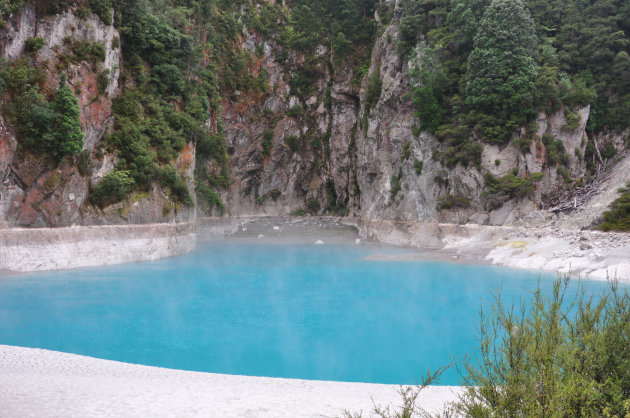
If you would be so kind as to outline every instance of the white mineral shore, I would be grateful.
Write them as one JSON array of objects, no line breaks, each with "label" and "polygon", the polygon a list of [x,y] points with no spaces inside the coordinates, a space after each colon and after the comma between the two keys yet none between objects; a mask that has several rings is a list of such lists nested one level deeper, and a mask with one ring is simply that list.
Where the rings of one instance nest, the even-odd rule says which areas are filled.
[{"label": "white mineral shore", "polygon": [[609,233],[594,231],[565,230],[551,227],[520,227],[446,224],[411,221],[361,220],[360,225],[360,232],[363,237],[393,245],[416,248],[426,258],[442,259],[466,263],[485,263],[517,268],[564,273],[569,273],[573,276],[602,280],[616,279],[622,282],[630,282],[630,233]]},{"label": "white mineral shore", "polygon": [[624,282],[630,282],[630,234],[560,229],[555,227],[521,227],[447,224],[423,222],[324,217],[226,217],[222,218],[198,218],[197,223],[99,226],[31,229],[0,229],[0,275],[7,271],[23,272],[105,265],[152,260],[186,253],[195,250],[197,240],[241,238],[282,243],[300,243],[352,244],[362,237],[361,243],[376,242],[398,246],[415,248],[419,257],[465,263],[481,263],[556,272],[570,272],[572,276],[597,279],[615,278]]},{"label": "white mineral shore", "polygon": [[[378,405],[400,405],[399,386],[391,385],[317,381],[228,375],[183,371],[123,363],[45,350],[0,345],[0,417],[81,417],[269,417],[334,417],[343,415],[344,410],[369,416],[374,402]],[[456,400],[462,388],[451,386],[431,386],[421,392],[418,402],[426,411],[437,412],[448,402]]]},{"label": "white mineral shore", "polygon": [[190,223],[111,225],[95,226],[80,226],[57,228],[0,228],[0,275],[4,272],[27,272],[101,266],[146,261],[185,254],[194,250],[197,244],[197,233],[201,234],[206,238],[221,238],[236,231],[236,220],[231,218],[207,218],[196,224]]},{"label": "white mineral shore", "polygon": [[176,224],[115,225],[99,226],[85,226],[61,228],[21,229],[0,229],[0,270],[20,272],[28,272],[108,265],[151,260],[188,253],[196,248],[196,235],[194,225],[186,223]]}]

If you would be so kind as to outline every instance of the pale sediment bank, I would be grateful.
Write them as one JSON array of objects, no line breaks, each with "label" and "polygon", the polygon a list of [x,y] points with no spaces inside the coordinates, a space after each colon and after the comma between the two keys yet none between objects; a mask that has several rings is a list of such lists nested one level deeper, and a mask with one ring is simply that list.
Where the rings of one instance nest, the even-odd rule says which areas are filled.
[{"label": "pale sediment bank", "polygon": [[151,260],[182,254],[192,251],[196,245],[195,226],[187,223],[172,224],[84,226],[60,228],[22,229],[0,229],[0,272],[27,272],[108,265]]},{"label": "pale sediment bank", "polygon": [[[261,242],[298,243],[354,244],[357,240],[413,248],[417,251],[418,258],[473,263],[493,264],[510,267],[559,272],[596,279],[616,278],[621,281],[630,282],[630,234],[567,230],[549,227],[518,227],[444,224],[413,221],[400,221],[331,217],[288,217],[243,217],[199,218],[197,223],[97,226],[39,229],[0,229],[0,275],[9,271],[23,272],[107,265],[151,260],[183,254],[194,250],[198,241],[230,239],[256,240]],[[407,253],[403,259],[411,257]],[[388,259],[396,259],[389,254]]]},{"label": "pale sediment bank", "polygon": [[[14,417],[30,416],[61,417],[153,417],[166,416],[189,417],[329,417],[342,416],[344,410],[363,413],[364,418],[369,416],[374,402],[378,405],[400,405],[399,385],[314,381],[293,379],[254,377],[193,372],[130,364],[44,350],[0,345],[0,415]],[[448,402],[456,400],[461,389],[457,387],[433,386],[422,391],[417,403],[430,412],[437,412]]]},{"label": "pale sediment bank", "polygon": [[517,268],[567,273],[573,276],[603,280],[611,277],[623,282],[630,282],[630,233],[607,233],[596,231],[579,231],[545,227],[529,228],[525,227],[488,226],[469,224],[463,225],[431,223],[412,221],[362,220],[359,227],[361,235],[366,238],[393,245],[417,248],[424,257],[470,263],[485,263]]}]

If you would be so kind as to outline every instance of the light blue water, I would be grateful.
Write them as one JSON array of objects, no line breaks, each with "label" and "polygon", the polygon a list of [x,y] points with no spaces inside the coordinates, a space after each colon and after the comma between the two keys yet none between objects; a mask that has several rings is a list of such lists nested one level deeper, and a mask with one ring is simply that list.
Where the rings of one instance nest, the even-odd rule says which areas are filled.
[{"label": "light blue water", "polygon": [[[504,301],[528,296],[537,286],[537,273],[491,267],[437,262],[388,262],[363,260],[371,254],[402,250],[350,246],[274,245],[235,243],[205,244],[192,254],[160,261],[91,269],[23,275],[0,279],[0,344],[43,348],[120,361],[180,369],[235,374],[313,379],[405,384],[414,383],[429,368],[434,369],[475,350],[479,307],[492,302],[491,292],[503,285]],[[449,369],[439,384],[458,384],[458,376],[455,369]],[[588,281],[583,283],[589,292],[599,293],[607,283]],[[549,291],[554,275],[543,275],[543,287]]]}]

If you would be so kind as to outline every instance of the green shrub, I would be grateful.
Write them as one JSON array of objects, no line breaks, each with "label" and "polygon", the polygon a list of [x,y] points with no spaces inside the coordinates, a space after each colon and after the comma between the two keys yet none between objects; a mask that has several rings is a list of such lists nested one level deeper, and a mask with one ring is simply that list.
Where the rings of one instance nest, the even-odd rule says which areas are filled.
[{"label": "green shrub", "polygon": [[612,158],[617,154],[617,150],[614,145],[610,142],[609,142],[602,148],[601,153],[602,158],[607,159]]},{"label": "green shrub", "polygon": [[87,41],[79,41],[75,40],[71,42],[70,47],[72,54],[70,58],[71,62],[77,64],[83,61],[88,61],[94,66],[105,60],[105,49],[102,43]]},{"label": "green shrub", "polygon": [[285,138],[284,141],[292,152],[296,153],[299,149],[300,144],[300,140],[297,136],[293,135]]},{"label": "green shrub", "polygon": [[105,69],[98,74],[97,79],[97,84],[98,94],[103,96],[106,92],[109,85],[109,79],[110,71],[109,69]]},{"label": "green shrub", "polygon": [[104,24],[108,25],[112,24],[111,10],[112,4],[112,0],[88,0],[88,4],[92,12],[96,14],[101,20]]},{"label": "green shrub", "polygon": [[532,140],[528,138],[523,138],[519,139],[512,140],[512,144],[517,147],[520,151],[520,152],[524,154],[532,152],[531,151]]},{"label": "green shrub", "polygon": [[564,113],[566,118],[567,122],[564,128],[564,129],[569,130],[574,130],[578,127],[580,120],[580,116],[575,113],[569,110],[570,109],[565,109]]},{"label": "green shrub", "polygon": [[403,176],[402,169],[402,167],[397,174],[393,175],[392,176],[390,180],[390,187],[391,187],[390,191],[391,201],[393,202],[402,187],[401,181]]},{"label": "green shrub", "polygon": [[304,115],[305,111],[304,106],[300,105],[302,104],[298,104],[293,106],[287,110],[287,116],[294,118],[298,118]]},{"label": "green shrub", "polygon": [[226,210],[225,206],[220,196],[214,191],[210,189],[207,185],[201,183],[197,185],[196,190],[200,205],[208,215],[211,215],[213,210],[216,209],[221,216],[225,214]]},{"label": "green shrub", "polygon": [[221,162],[225,157],[226,150],[223,135],[219,134],[204,134],[198,140],[196,149],[199,154],[200,158],[213,158]]},{"label": "green shrub", "polygon": [[544,143],[547,153],[547,164],[555,164],[559,163],[566,164],[568,160],[563,143],[560,140],[556,140],[554,136],[550,134],[544,134],[542,137],[543,145]]},{"label": "green shrub", "polygon": [[569,173],[569,171],[563,166],[559,166],[557,169],[557,171],[562,177],[566,184],[570,184],[573,183],[573,179]]},{"label": "green shrub", "polygon": [[272,153],[271,152],[273,137],[273,130],[271,129],[266,129],[263,133],[262,149],[261,154],[264,156],[268,156]]},{"label": "green shrub", "polygon": [[304,216],[306,213],[306,211],[302,208],[298,208],[290,213],[291,216]]},{"label": "green shrub", "polygon": [[414,169],[417,176],[421,175],[423,167],[423,162],[416,159],[414,159]]},{"label": "green shrub", "polygon": [[160,183],[163,187],[167,187],[170,191],[171,197],[176,201],[189,206],[193,204],[192,198],[191,198],[186,181],[178,174],[174,168],[169,165],[160,170],[159,175],[160,179]]},{"label": "green shrub", "polygon": [[312,214],[316,214],[319,212],[320,208],[320,203],[318,199],[314,198],[310,198],[307,202],[306,206],[308,211]]},{"label": "green shrub", "polygon": [[463,383],[466,391],[455,406],[455,411],[464,416],[521,416],[526,417],[563,416],[627,416],[630,412],[630,309],[630,297],[626,291],[620,291],[615,283],[597,299],[586,295],[582,288],[572,300],[566,292],[569,280],[565,278],[554,281],[552,294],[546,298],[539,287],[530,298],[529,305],[505,305],[499,292],[490,314],[481,311],[479,358],[465,361]]},{"label": "green shrub", "polygon": [[522,178],[518,176],[518,172],[516,168],[513,171],[500,178],[494,177],[491,173],[487,173],[484,178],[485,182],[485,191],[481,194],[486,202],[488,210],[493,210],[501,207],[504,203],[513,198],[521,198],[530,195],[534,190],[534,183],[542,179],[543,173],[533,173]]},{"label": "green shrub", "polygon": [[47,145],[48,151],[58,159],[67,154],[75,154],[81,151],[83,144],[83,133],[81,129],[80,113],[77,99],[71,89],[66,83],[65,74],[62,74],[57,91],[55,93],[55,98],[53,107],[55,114],[55,119],[52,127],[52,143]]},{"label": "green shrub", "polygon": [[403,161],[409,159],[411,155],[411,143],[408,141],[403,144],[402,151],[401,161]]},{"label": "green shrub", "polygon": [[36,67],[30,57],[22,60],[17,60],[2,69],[2,78],[5,88],[11,98],[3,104],[2,109],[10,123],[15,127],[20,147],[41,154],[47,154],[58,161],[66,155],[80,152],[83,145],[83,134],[81,130],[80,112],[77,99],[66,82],[65,74],[61,75],[59,84],[54,96],[54,100],[50,102],[38,91],[45,78],[40,69]]},{"label": "green shrub", "polygon": [[36,38],[28,38],[25,44],[25,52],[28,54],[34,54],[38,52],[45,44],[45,40],[43,38],[39,37],[34,37]]},{"label": "green shrub", "polygon": [[370,75],[367,82],[367,86],[365,100],[365,111],[368,115],[373,106],[377,103],[379,99],[381,94],[382,84],[380,72],[380,68],[376,68],[378,69]]},{"label": "green shrub", "polygon": [[135,182],[129,171],[120,171],[116,170],[105,175],[101,181],[91,188],[89,195],[89,200],[94,204],[101,208],[103,208],[117,202],[121,201],[127,194],[133,190],[135,186]]},{"label": "green shrub", "polygon": [[[589,296],[580,284],[575,297],[568,294],[569,278],[559,278],[553,284],[551,296],[544,296],[540,284],[526,303],[506,305],[499,290],[489,313],[481,309],[477,350],[474,357],[469,355],[457,366],[462,376],[463,394],[437,415],[427,413],[417,401],[419,395],[428,385],[437,383],[449,364],[426,376],[418,386],[401,388],[402,405],[395,407],[375,405],[373,412],[381,418],[416,418],[432,416],[499,417],[626,417],[630,415],[630,297],[627,290],[620,290],[616,282],[610,282],[610,289],[598,295]],[[363,416],[345,411],[345,418],[355,418]]]},{"label": "green shrub", "polygon": [[602,222],[596,227],[599,229],[605,231],[630,231],[630,182],[627,186],[618,190],[621,195],[610,205],[609,210],[604,213]]},{"label": "green shrub", "polygon": [[377,10],[380,20],[383,25],[388,25],[390,22],[393,16],[393,5],[382,2],[380,2],[377,7]]},{"label": "green shrub", "polygon": [[442,155],[442,163],[449,168],[454,168],[459,163],[465,166],[469,166],[471,163],[476,166],[479,167],[481,163],[482,148],[479,143],[465,141],[461,143],[454,143],[446,149]]},{"label": "green shrub", "polygon": [[470,205],[470,200],[464,196],[458,195],[448,195],[439,197],[436,206],[437,210],[449,210],[455,208],[468,208]]},{"label": "green shrub", "polygon": [[429,48],[425,43],[420,43],[418,47],[422,51],[418,56],[414,56],[410,61],[410,70],[408,75],[411,83],[410,90],[410,94],[415,111],[415,116],[419,119],[421,129],[435,134],[449,111],[444,99],[445,87],[447,83],[446,74],[438,58],[441,48]]},{"label": "green shrub", "polygon": [[272,189],[269,193],[269,195],[275,202],[281,195],[281,194],[280,190],[276,189]]}]

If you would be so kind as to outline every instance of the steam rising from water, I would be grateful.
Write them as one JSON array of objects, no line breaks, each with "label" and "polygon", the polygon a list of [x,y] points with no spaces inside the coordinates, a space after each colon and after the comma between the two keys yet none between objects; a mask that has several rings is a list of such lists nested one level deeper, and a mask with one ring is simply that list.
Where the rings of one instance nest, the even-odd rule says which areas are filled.
[{"label": "steam rising from water", "polygon": [[[236,374],[387,383],[414,383],[429,366],[432,370],[450,362],[452,357],[471,353],[476,345],[475,332],[480,304],[491,301],[490,292],[503,284],[504,300],[518,299],[537,287],[536,273],[480,266],[424,261],[391,261],[415,254],[411,251],[381,247],[328,244],[332,236],[306,237],[308,244],[276,244],[255,239],[259,231],[250,231],[252,239],[205,244],[190,255],[147,263],[12,277],[0,281],[0,344],[38,347],[128,362],[191,370]],[[457,373],[452,369],[443,377],[442,384],[458,384]],[[607,284],[587,281],[587,291],[597,291]],[[549,291],[552,276],[544,276],[543,285]],[[326,245],[313,245],[320,238]]]}]

